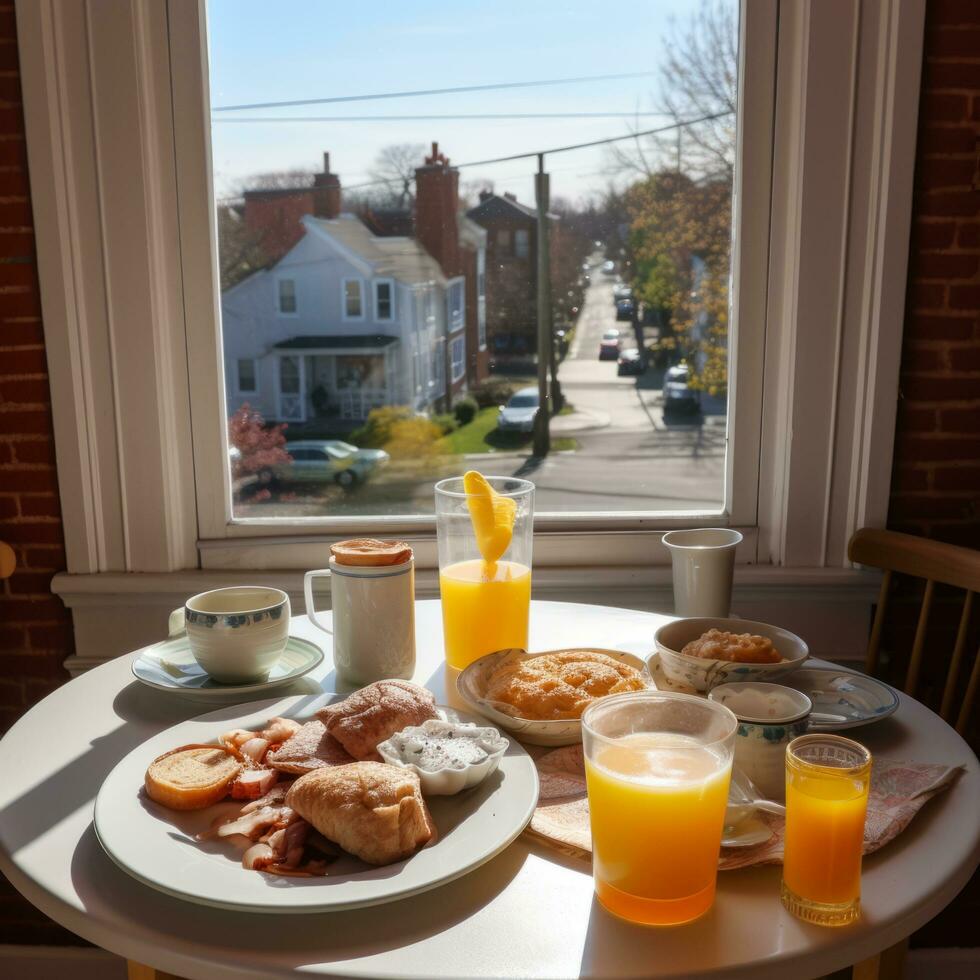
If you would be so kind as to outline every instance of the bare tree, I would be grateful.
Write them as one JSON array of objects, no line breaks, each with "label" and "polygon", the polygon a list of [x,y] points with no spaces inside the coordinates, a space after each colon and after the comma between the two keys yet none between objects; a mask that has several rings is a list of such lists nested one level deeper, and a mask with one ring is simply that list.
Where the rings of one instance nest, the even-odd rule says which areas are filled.
[{"label": "bare tree", "polygon": [[314,172],[303,168],[295,168],[286,170],[261,173],[251,175],[237,182],[232,192],[241,195],[247,190],[270,190],[311,188],[313,184]]},{"label": "bare tree", "polygon": [[661,41],[660,90],[653,107],[676,125],[706,116],[719,116],[712,120],[680,126],[666,133],[637,137],[632,141],[611,145],[610,161],[618,172],[646,178],[666,169],[680,170],[694,178],[732,180],[735,150],[735,113],[737,102],[737,8],[730,0],[702,0],[700,8],[682,23],[672,20],[670,34]]},{"label": "bare tree", "polygon": [[373,169],[369,172],[371,179],[386,182],[373,197],[383,206],[407,208],[414,204],[414,170],[424,162],[425,145],[421,143],[402,143],[384,146],[376,156]]}]

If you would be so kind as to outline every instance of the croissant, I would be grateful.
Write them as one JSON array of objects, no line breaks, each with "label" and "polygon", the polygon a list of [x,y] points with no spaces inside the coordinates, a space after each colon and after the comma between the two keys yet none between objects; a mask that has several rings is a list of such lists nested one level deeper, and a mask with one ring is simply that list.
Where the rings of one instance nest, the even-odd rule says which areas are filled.
[{"label": "croissant", "polygon": [[434,824],[421,793],[419,778],[414,772],[385,764],[370,762],[355,762],[347,765],[317,769],[297,779],[286,795],[286,804],[327,838],[348,852],[372,865],[386,865],[409,857],[434,837]]}]

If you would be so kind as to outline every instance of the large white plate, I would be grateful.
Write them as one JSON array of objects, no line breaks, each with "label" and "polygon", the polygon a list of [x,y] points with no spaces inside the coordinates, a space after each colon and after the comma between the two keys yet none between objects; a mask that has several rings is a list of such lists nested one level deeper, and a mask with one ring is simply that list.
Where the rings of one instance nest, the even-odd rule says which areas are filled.
[{"label": "large white plate", "polygon": [[[528,755],[513,739],[497,771],[476,788],[452,797],[432,797],[427,801],[439,833],[438,841],[404,861],[376,869],[347,856],[336,861],[327,877],[307,878],[279,877],[241,868],[241,851],[226,841],[197,842],[195,835],[209,828],[222,807],[233,811],[239,804],[222,804],[203,811],[180,813],[163,808],[147,798],[142,790],[145,770],[153,760],[169,750],[186,744],[209,743],[228,728],[257,728],[275,714],[301,719],[310,717],[316,709],[343,696],[329,694],[260,702],[214,711],[175,726],[146,741],[124,758],[106,778],[95,804],[95,830],[104,849],[115,863],[145,884],[179,898],[214,907],[277,913],[296,913],[348,909],[386,903],[425,891],[464,875],[494,857],[520,834],[531,818],[538,797],[538,773]],[[484,723],[478,718],[458,713],[460,720]]]}]

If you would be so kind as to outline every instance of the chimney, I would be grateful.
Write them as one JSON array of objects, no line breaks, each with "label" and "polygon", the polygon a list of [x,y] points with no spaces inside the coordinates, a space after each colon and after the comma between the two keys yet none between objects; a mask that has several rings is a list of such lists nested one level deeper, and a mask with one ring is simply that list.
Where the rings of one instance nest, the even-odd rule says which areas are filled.
[{"label": "chimney", "polygon": [[489,189],[484,189],[479,192],[479,199],[482,204],[494,195],[494,192]]},{"label": "chimney", "polygon": [[320,218],[336,219],[341,212],[341,184],[338,176],[330,172],[329,152],[323,154],[324,161],[323,172],[314,175],[313,203],[313,215]]},{"label": "chimney", "polygon": [[458,170],[450,166],[449,159],[439,151],[438,142],[432,142],[432,154],[426,158],[424,165],[416,169],[416,237],[423,246],[439,263],[445,275],[451,277],[462,274],[457,220],[458,204]]}]

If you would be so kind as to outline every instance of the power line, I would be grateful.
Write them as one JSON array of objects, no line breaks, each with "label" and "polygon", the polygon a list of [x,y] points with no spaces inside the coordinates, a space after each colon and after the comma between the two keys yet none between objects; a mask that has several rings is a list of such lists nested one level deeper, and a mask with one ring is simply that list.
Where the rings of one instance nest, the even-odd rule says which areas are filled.
[{"label": "power line", "polygon": [[553,86],[597,81],[618,80],[653,76],[658,73],[654,71],[636,72],[527,81],[451,87],[445,88],[356,95],[231,105],[212,107],[212,112],[225,112],[260,109],[378,100],[484,91]]},{"label": "power line", "polygon": [[405,115],[331,116],[246,117],[231,117],[215,118],[213,122],[226,124],[257,123],[288,123],[430,121],[479,120],[513,120],[633,118],[666,115],[665,113],[645,111],[641,112],[575,112],[439,114]]}]

